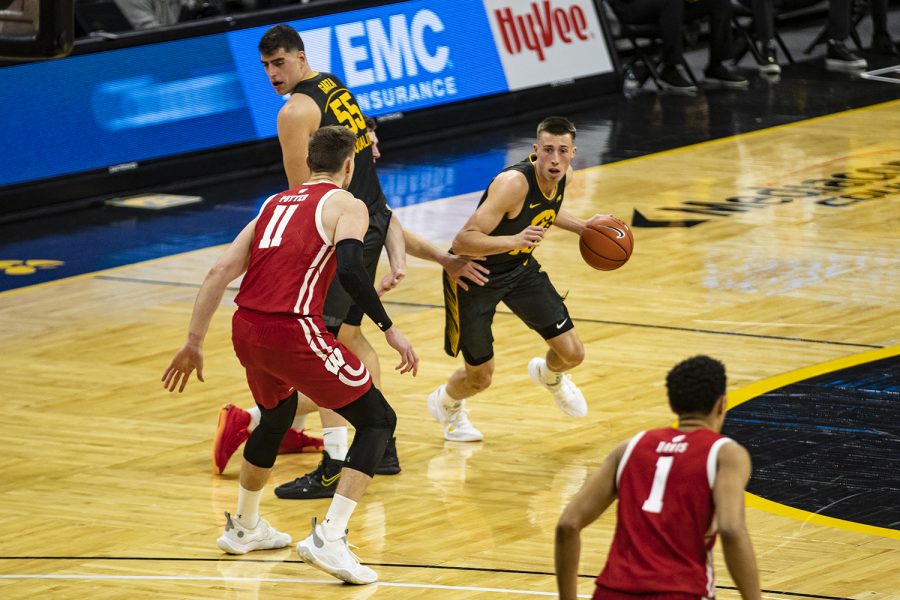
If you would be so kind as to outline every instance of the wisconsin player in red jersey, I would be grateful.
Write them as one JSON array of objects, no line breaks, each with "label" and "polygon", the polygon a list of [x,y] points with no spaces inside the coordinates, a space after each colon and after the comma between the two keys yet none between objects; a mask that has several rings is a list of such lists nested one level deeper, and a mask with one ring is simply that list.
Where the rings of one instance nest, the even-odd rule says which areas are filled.
[{"label": "wisconsin player in red jersey", "polygon": [[350,517],[366,489],[393,436],[397,416],[376,386],[364,364],[326,328],[322,313],[328,288],[336,273],[348,294],[385,334],[387,343],[401,355],[396,370],[416,374],[419,361],[411,345],[392,323],[378,297],[363,264],[363,237],[369,224],[366,206],[346,190],[353,173],[356,136],[344,127],[332,126],[319,129],[310,139],[308,157],[311,175],[305,183],[269,198],[207,275],[195,302],[187,339],[162,376],[166,389],[183,391],[193,369],[202,382],[202,343],[228,283],[246,271],[235,301],[238,306],[232,320],[232,339],[236,355],[245,369],[248,384],[262,415],[246,443],[241,468],[237,511],[234,517],[227,513],[225,531],[216,544],[229,554],[284,547],[292,541],[290,535],[277,531],[259,516],[260,499],[283,438],[293,421],[300,392],[320,406],[334,410],[357,429],[341,471],[332,477],[337,487],[323,524],[314,523],[311,534],[296,546],[302,560],[347,582],[359,584],[376,582],[378,576],[348,549],[346,529]]},{"label": "wisconsin player in red jersey", "polygon": [[576,599],[581,530],[598,518],[618,496],[617,525],[607,562],[596,581],[595,599],[626,600],[695,600],[715,598],[712,552],[717,533],[721,538],[726,564],[743,600],[757,600],[761,597],[755,555],[745,526],[744,491],[752,469],[749,454],[742,446],[719,433],[724,422],[726,377],[723,363],[703,355],[683,360],[668,373],[666,381],[670,408],[679,416],[677,426],[644,431],[619,445],[582,487],[563,512],[556,529],[555,560],[558,587],[561,600]]}]

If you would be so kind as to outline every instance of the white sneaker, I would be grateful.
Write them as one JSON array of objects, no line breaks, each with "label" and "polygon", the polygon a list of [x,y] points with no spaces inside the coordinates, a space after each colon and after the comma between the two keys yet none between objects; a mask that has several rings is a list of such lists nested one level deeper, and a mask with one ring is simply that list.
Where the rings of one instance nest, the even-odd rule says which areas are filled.
[{"label": "white sneaker", "polygon": [[256,527],[252,529],[247,528],[242,525],[228,513],[225,512],[226,520],[225,531],[217,540],[218,547],[223,551],[229,554],[245,554],[251,551],[283,548],[291,544],[292,539],[289,534],[277,531],[264,519],[260,518]]},{"label": "white sneaker", "polygon": [[444,428],[444,438],[450,441],[471,442],[483,440],[483,434],[473,426],[467,416],[469,411],[465,406],[465,399],[449,406],[441,401],[442,390],[447,386],[443,385],[428,396],[428,407],[432,415]]},{"label": "white sneaker", "polygon": [[315,516],[312,520],[312,530],[308,537],[297,544],[297,552],[303,561],[331,575],[348,583],[359,584],[370,584],[377,581],[378,575],[371,569],[361,564],[358,557],[349,550],[346,535],[335,541],[330,541],[325,538],[322,526],[317,524]]},{"label": "white sneaker", "polygon": [[576,417],[585,417],[588,409],[583,394],[567,374],[561,375],[559,382],[551,385],[544,382],[541,376],[541,370],[546,368],[545,359],[541,358],[534,358],[529,362],[528,369],[530,377],[539,385],[551,392],[558,407],[569,416]]}]

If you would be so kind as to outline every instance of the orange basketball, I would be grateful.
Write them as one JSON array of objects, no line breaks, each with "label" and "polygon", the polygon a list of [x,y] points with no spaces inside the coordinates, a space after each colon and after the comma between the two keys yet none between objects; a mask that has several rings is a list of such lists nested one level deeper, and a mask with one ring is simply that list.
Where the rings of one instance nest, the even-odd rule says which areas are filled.
[{"label": "orange basketball", "polygon": [[627,262],[633,251],[633,234],[627,225],[621,220],[611,215],[597,217],[589,222],[581,234],[579,244],[581,254],[586,263],[596,269],[606,271],[615,270]]}]

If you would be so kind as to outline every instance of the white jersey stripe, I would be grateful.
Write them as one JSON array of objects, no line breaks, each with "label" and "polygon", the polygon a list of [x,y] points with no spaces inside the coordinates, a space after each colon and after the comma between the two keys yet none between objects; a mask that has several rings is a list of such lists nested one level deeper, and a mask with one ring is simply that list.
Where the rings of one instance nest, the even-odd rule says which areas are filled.
[{"label": "white jersey stripe", "polygon": [[[310,347],[313,351],[323,362],[327,362],[334,349],[330,347],[318,333],[319,331],[312,317],[297,319],[304,332],[305,337]],[[345,364],[341,366],[341,370],[338,371],[337,376],[341,382],[350,387],[360,387],[369,381],[370,375],[362,361],[358,370],[352,370]],[[354,377],[349,377],[340,371],[345,371]],[[363,377],[357,377],[362,373]]]},{"label": "white jersey stripe", "polygon": [[313,341],[310,331],[305,319],[297,319],[303,330],[308,344],[315,354],[324,362],[328,358],[318,347]]},{"label": "white jersey stripe", "polygon": [[717,457],[720,449],[724,444],[734,441],[730,438],[724,437],[715,441],[710,448],[707,458],[707,473],[710,489],[713,489],[716,480],[717,468]]},{"label": "white jersey stripe", "polygon": [[335,193],[345,191],[339,188],[337,188],[329,191],[324,194],[316,207],[315,216],[315,225],[320,236],[325,243],[329,245],[333,245],[333,241],[330,236],[327,235],[322,218],[322,212],[326,201]]},{"label": "white jersey stripe", "polygon": [[621,476],[625,466],[634,448],[641,438],[645,435],[646,431],[641,431],[629,440],[625,450],[617,468],[616,477],[616,484],[618,489]]},{"label": "white jersey stripe", "polygon": [[320,262],[310,283],[309,293],[307,295],[306,301],[303,306],[303,314],[309,314],[311,300],[313,299],[314,295],[315,287],[318,281],[324,266],[331,257],[335,250],[333,246],[328,246],[328,251],[322,261]]},{"label": "white jersey stripe", "polygon": [[[307,292],[311,298],[313,291],[309,284],[311,279],[320,267],[319,263],[325,264],[322,260],[326,255],[331,246],[323,245],[313,260],[304,277],[304,280],[294,307],[294,313],[299,313]],[[305,304],[309,305],[309,299]]]}]

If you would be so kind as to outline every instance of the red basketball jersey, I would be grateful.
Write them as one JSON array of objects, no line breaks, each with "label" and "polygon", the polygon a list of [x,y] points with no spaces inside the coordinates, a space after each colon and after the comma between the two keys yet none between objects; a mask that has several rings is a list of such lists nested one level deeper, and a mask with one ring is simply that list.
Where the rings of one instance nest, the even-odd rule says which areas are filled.
[{"label": "red basketball jersey", "polygon": [[598,590],[607,589],[630,593],[685,594],[698,598],[715,598],[712,556],[715,534],[712,526],[714,511],[712,492],[716,477],[718,450],[731,439],[705,428],[686,433],[673,428],[662,428],[639,433],[629,441],[616,473],[618,497],[617,527],[606,565],[597,579]]},{"label": "red basketball jersey", "polygon": [[238,306],[259,313],[283,315],[321,316],[327,290],[335,275],[336,263],[333,244],[323,229],[321,215],[324,201],[342,189],[328,181],[306,185],[274,195],[265,202],[258,216],[247,270],[235,300]]}]

